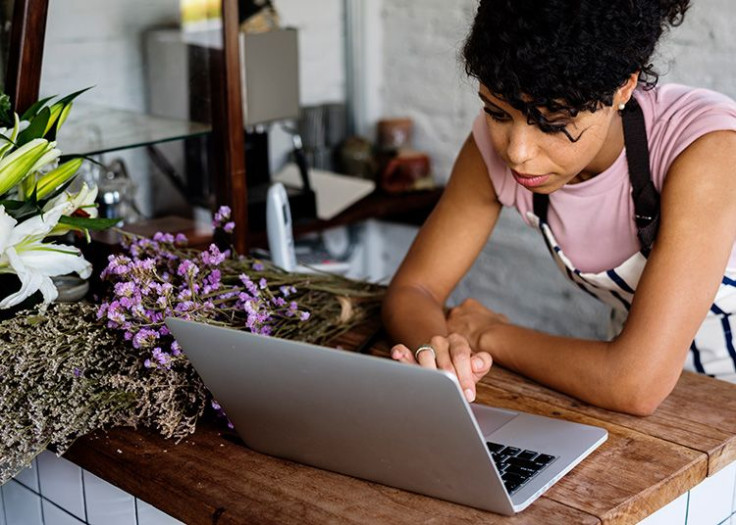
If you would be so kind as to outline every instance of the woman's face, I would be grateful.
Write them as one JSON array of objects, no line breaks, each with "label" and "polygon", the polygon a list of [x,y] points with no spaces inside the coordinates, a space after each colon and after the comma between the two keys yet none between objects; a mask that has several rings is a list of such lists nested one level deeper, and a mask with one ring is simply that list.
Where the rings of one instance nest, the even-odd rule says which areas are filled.
[{"label": "woman's face", "polygon": [[[574,119],[565,112],[555,113],[542,112],[551,128],[558,131],[544,131],[534,124],[529,124],[526,116],[502,100],[493,96],[485,86],[481,85],[479,92],[486,114],[486,122],[494,149],[511,170],[516,182],[534,192],[546,194],[552,193],[566,184],[574,184],[591,178],[608,168],[617,158],[623,148],[623,136],[621,123],[616,110],[606,106],[594,112],[580,112]],[[577,141],[572,142],[563,130]]]}]

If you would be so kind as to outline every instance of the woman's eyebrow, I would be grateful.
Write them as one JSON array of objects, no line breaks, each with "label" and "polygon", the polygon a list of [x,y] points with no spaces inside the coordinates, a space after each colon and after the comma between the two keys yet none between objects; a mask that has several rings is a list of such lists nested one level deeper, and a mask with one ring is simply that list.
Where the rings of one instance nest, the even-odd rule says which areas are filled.
[{"label": "woman's eyebrow", "polygon": [[478,95],[485,104],[492,106],[500,111],[505,111],[500,107],[498,106],[494,103],[489,100],[483,93],[479,92],[478,91]]}]

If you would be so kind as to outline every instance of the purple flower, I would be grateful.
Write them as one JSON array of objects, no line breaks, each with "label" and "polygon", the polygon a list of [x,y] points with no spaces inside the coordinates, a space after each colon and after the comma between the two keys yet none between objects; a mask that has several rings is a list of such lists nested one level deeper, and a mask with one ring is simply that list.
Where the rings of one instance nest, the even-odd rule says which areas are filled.
[{"label": "purple flower", "polygon": [[213,266],[217,266],[223,262],[226,258],[227,254],[220,251],[215,244],[211,244],[208,250],[201,253],[201,258],[204,263]]},{"label": "purple flower", "polygon": [[299,316],[299,317],[302,322],[307,321],[310,317],[310,312],[306,311],[302,311]]},{"label": "purple flower", "polygon": [[166,233],[158,232],[154,234],[153,239],[155,241],[168,243],[172,244],[175,240],[174,236],[170,233]]},{"label": "purple flower", "polygon": [[82,374],[82,372],[80,368],[76,367],[74,367],[73,372],[73,374],[75,378],[79,378]]},{"label": "purple flower", "polygon": [[232,233],[235,227],[235,223],[231,221],[229,221],[223,226],[223,230],[227,233]]},{"label": "purple flower", "polygon": [[215,214],[214,219],[216,228],[218,226],[231,217],[231,208],[228,206],[221,206]]},{"label": "purple flower", "polygon": [[258,262],[254,262],[252,266],[252,269],[256,271],[263,271],[265,267],[262,263]]},{"label": "purple flower", "polygon": [[144,328],[137,332],[134,336],[132,341],[133,347],[137,349],[144,348],[151,346],[158,340],[159,336],[158,332],[150,329]]},{"label": "purple flower", "polygon": [[197,275],[200,271],[198,266],[191,261],[187,259],[182,261],[179,265],[177,269],[177,275],[184,277],[193,277]]},{"label": "purple flower", "polygon": [[286,302],[284,298],[280,297],[275,297],[271,300],[274,305],[278,307],[282,307],[286,305]]}]

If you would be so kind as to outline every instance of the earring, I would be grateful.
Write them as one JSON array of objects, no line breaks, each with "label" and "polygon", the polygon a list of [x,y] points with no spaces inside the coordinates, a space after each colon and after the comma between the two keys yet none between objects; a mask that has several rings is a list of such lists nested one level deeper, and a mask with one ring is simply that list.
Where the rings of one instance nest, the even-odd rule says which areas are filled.
[{"label": "earring", "polygon": [[618,106],[618,110],[620,111],[624,111],[626,104],[622,102]]}]

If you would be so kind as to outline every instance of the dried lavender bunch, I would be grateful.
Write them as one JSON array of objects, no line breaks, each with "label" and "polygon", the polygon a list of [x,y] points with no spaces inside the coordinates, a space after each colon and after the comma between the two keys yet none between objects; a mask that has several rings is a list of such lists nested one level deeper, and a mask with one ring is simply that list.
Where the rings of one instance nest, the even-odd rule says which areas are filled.
[{"label": "dried lavender bunch", "polygon": [[157,429],[166,437],[181,438],[191,433],[206,404],[206,390],[191,369],[163,372],[145,368],[139,352],[96,320],[97,307],[88,303],[53,304],[47,309],[26,311],[0,324],[0,486],[31,462],[34,457],[50,445],[61,455],[79,436],[101,428],[142,425]]},{"label": "dried lavender bunch", "polygon": [[[109,293],[99,308],[98,316],[108,327],[121,333],[134,347],[147,355],[146,366],[170,369],[187,361],[163,321],[168,317],[177,317],[247,330],[256,333],[317,343],[325,343],[377,313],[383,294],[383,287],[330,274],[301,274],[284,272],[268,262],[232,254],[230,250],[221,251],[214,243],[205,252],[187,248],[185,236],[157,233],[152,239],[131,237],[125,243],[126,253],[109,257],[109,264],[100,277],[108,284]],[[218,212],[217,219],[228,220],[226,210]],[[231,223],[225,223],[224,230],[232,230]]]}]

